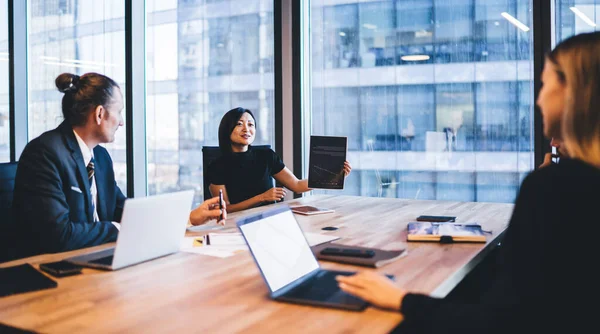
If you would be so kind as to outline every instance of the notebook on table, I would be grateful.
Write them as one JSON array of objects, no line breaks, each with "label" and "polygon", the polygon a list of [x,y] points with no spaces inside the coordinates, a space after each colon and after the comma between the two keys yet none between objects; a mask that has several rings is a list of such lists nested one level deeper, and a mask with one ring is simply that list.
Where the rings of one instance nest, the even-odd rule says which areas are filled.
[{"label": "notebook on table", "polygon": [[[383,266],[407,255],[407,249],[389,250],[385,250],[365,247],[344,245],[335,243],[327,243],[311,247],[311,248],[317,259],[327,261],[350,264],[378,268]],[[354,256],[352,251],[371,251],[374,256],[370,257]],[[338,255],[330,255],[323,251],[328,248],[333,248],[341,250]],[[347,254],[344,254],[344,251],[351,251]]]},{"label": "notebook on table", "polygon": [[31,264],[24,264],[5,268],[0,268],[0,297],[21,293],[53,288],[57,288],[57,283],[53,280],[37,270]]},{"label": "notebook on table", "polygon": [[0,333],[7,334],[36,334],[36,332],[16,327],[11,326],[0,322]]},{"label": "notebook on table", "polygon": [[303,205],[301,206],[297,206],[291,207],[292,212],[295,213],[303,215],[315,215],[335,212],[333,209],[321,208],[313,206],[307,205]]},{"label": "notebook on table", "polygon": [[237,223],[266,284],[270,291],[270,297],[278,301],[358,311],[363,310],[369,304],[365,301],[341,291],[335,278],[338,275],[353,275],[353,272],[325,270],[321,268],[310,247],[299,225],[289,207],[284,206],[242,218]]}]

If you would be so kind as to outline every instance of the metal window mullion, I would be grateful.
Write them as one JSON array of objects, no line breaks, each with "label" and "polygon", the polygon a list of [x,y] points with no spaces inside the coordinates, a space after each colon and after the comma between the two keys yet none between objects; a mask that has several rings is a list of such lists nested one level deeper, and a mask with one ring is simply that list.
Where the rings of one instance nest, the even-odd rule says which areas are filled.
[{"label": "metal window mullion", "polygon": [[290,50],[298,50],[292,53],[292,96],[293,144],[294,170],[297,177],[301,179],[308,177],[305,173],[306,169],[308,147],[310,140],[310,131],[312,115],[311,100],[311,90],[310,72],[312,68],[310,48],[310,29],[309,14],[310,1],[297,0],[293,0],[291,14],[291,41]]},{"label": "metal window mullion", "polygon": [[10,142],[10,161],[18,161],[20,156],[28,141],[28,56],[27,52],[28,42],[27,22],[28,22],[27,1],[17,0],[9,0],[8,6],[9,14],[9,87],[10,92],[9,96]]},{"label": "metal window mullion", "polygon": [[[293,7],[297,1],[294,0],[282,0],[275,7],[276,11],[275,15],[279,15],[278,21],[279,25],[274,28],[278,30],[276,34],[275,48],[278,49],[276,62],[278,62],[277,71],[278,80],[280,84],[276,86],[277,93],[280,97],[280,106],[281,110],[278,113],[280,123],[279,128],[280,133],[277,137],[281,142],[281,150],[282,158],[285,164],[297,177],[301,178],[302,172],[297,167],[294,144],[296,137],[299,124],[294,124],[295,103],[294,98],[294,86],[298,84],[294,78],[293,59],[294,55],[293,48],[292,24]],[[288,194],[287,199],[291,198],[293,194]]]},{"label": "metal window mullion", "polygon": [[125,2],[125,28],[126,74],[126,129],[127,193],[127,197],[142,197],[147,195],[147,164],[145,107],[146,99],[146,79],[145,75],[146,59],[145,45],[146,35],[146,17],[145,0],[130,0]]},{"label": "metal window mullion", "polygon": [[554,28],[552,23],[553,15],[554,0],[533,0],[532,8],[533,10],[533,78],[534,98],[533,102],[534,110],[533,121],[534,130],[533,134],[534,138],[534,170],[543,162],[544,154],[550,152],[549,140],[543,136],[543,122],[539,108],[536,103],[541,86],[540,77],[543,69],[543,65],[545,54],[551,50],[553,37],[552,37]]}]

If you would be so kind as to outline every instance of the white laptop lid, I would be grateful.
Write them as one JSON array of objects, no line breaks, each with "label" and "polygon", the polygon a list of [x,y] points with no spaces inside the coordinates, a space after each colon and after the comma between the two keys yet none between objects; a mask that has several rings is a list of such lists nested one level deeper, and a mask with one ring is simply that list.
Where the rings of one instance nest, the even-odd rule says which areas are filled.
[{"label": "white laptop lid", "polygon": [[117,269],[173,253],[179,250],[181,242],[185,235],[186,226],[188,221],[194,194],[194,190],[183,191],[138,198],[132,198],[125,201],[120,231],[118,236],[112,265],[112,269]]},{"label": "white laptop lid", "polygon": [[320,268],[318,263],[304,235],[291,210],[287,207],[281,207],[239,220],[237,223],[266,282],[272,294]]}]

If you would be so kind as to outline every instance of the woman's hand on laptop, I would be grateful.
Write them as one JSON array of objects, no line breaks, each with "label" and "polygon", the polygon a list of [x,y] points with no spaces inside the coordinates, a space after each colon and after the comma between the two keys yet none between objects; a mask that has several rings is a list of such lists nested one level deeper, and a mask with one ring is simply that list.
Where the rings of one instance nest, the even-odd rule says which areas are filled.
[{"label": "woman's hand on laptop", "polygon": [[384,276],[371,272],[366,271],[350,276],[336,276],[340,289],[347,293],[360,298],[374,305],[379,307],[398,311],[401,307],[401,302],[407,292],[395,285],[393,281]]},{"label": "woman's hand on laptop", "polygon": [[219,201],[219,197],[214,197],[205,201],[196,208],[191,211],[189,219],[192,225],[201,225],[205,224],[211,220],[216,219],[220,225],[225,225],[225,221],[227,217],[226,204],[224,200],[221,204],[223,209],[220,209]]}]

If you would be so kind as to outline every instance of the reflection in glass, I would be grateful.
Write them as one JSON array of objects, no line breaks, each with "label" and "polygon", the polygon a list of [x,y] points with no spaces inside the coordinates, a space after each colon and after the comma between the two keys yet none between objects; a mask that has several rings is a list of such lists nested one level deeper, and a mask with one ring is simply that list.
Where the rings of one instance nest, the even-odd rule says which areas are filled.
[{"label": "reflection in glass", "polygon": [[[474,201],[513,202],[523,174],[533,169],[532,120],[533,109],[532,82],[532,30],[525,32],[506,20],[501,14],[505,11],[529,28],[532,23],[532,1],[499,1],[467,0],[418,0],[343,1],[311,0],[310,24],[311,88],[311,135],[348,136],[348,158],[354,168],[345,190],[331,193],[370,196]],[[407,56],[418,57],[419,61],[413,61]],[[314,193],[329,193],[315,189]]]},{"label": "reflection in glass", "polygon": [[600,29],[600,0],[556,0],[555,5],[555,22],[556,42],[557,43],[573,35],[586,32],[596,31]]},{"label": "reflection in glass", "polygon": [[257,118],[257,133],[255,144],[274,144],[274,93],[273,58],[274,54],[273,0],[242,0],[220,1],[214,0],[176,1],[166,2],[155,0],[147,2],[148,22],[146,46],[147,50],[147,66],[148,92],[146,122],[149,194],[165,193],[182,189],[196,189],[195,205],[203,200],[203,179],[202,146],[218,146],[218,127],[222,116],[233,107],[243,107],[251,110]]},{"label": "reflection in glass", "polygon": [[[125,97],[125,63],[124,4],[121,0],[69,1],[57,1],[29,0],[29,18],[28,23],[29,43],[28,47],[29,57],[28,73],[29,103],[28,120],[30,140],[49,130],[56,128],[63,120],[61,108],[62,94],[57,91],[54,82],[57,76],[65,72],[82,75],[88,72],[97,72],[105,75],[117,81]],[[116,133],[115,142],[105,145],[113,160],[116,180],[122,190],[126,189],[127,177],[126,168],[125,135],[126,131],[124,125]]]}]

